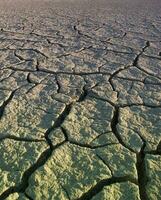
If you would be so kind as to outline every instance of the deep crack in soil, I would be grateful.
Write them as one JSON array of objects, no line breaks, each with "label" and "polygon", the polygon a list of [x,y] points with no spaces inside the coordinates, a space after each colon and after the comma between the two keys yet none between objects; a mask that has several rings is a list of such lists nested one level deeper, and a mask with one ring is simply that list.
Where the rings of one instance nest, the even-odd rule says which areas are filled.
[{"label": "deep crack in soil", "polygon": [[37,200],[41,199],[72,200],[126,199],[135,200],[160,200],[161,194],[161,176],[160,172],[161,160],[161,55],[161,2],[157,0],[153,2],[147,0],[145,10],[145,1],[119,0],[115,2],[111,0],[77,0],[73,1],[59,0],[47,1],[26,0],[4,1],[0,0],[0,199],[14,200],[23,199]]}]

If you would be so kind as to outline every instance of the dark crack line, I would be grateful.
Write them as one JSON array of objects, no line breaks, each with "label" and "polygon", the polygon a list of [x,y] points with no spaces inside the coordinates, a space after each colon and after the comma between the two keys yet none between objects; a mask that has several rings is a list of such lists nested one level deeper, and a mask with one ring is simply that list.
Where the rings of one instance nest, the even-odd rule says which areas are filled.
[{"label": "dark crack line", "polygon": [[[24,38],[26,39],[14,38],[12,36],[12,40],[11,38],[7,38],[3,39],[1,37],[1,41],[12,41],[10,42],[15,41],[13,43],[9,44],[9,45],[4,47],[4,49],[12,50],[9,48],[9,46],[14,44],[14,43],[18,41],[22,42],[26,42],[31,43],[29,42],[38,43],[43,41],[41,40],[32,40],[28,39]],[[13,48],[12,49],[13,51]],[[15,50],[16,50],[16,49],[15,48]]]},{"label": "dark crack line", "polygon": [[57,93],[60,93],[61,87],[61,85],[58,79],[57,75],[56,74],[55,78],[57,86]]},{"label": "dark crack line", "polygon": [[24,193],[29,185],[29,179],[34,172],[39,168],[44,165],[51,156],[53,151],[58,148],[65,143],[66,143],[66,140],[54,146],[53,146],[52,142],[49,137],[49,134],[54,130],[57,128],[61,127],[61,125],[64,121],[65,119],[69,114],[71,110],[72,106],[72,104],[68,104],[70,105],[66,105],[65,109],[64,109],[55,122],[53,126],[50,127],[45,133],[45,137],[47,144],[48,142],[49,148],[44,151],[40,156],[36,162],[25,171],[22,177],[21,182],[18,186],[13,186],[9,188],[0,195],[0,200],[2,200],[6,198],[11,194],[16,192],[23,193]]},{"label": "dark crack line", "polygon": [[112,74],[110,75],[109,82],[112,88],[112,90],[118,93],[116,90],[116,89],[113,83],[113,78],[122,71],[129,68],[131,66],[128,65],[126,66],[125,66],[117,70]]},{"label": "dark crack line", "polygon": [[136,152],[131,148],[125,144],[120,135],[117,129],[117,126],[119,122],[119,108],[117,107],[116,106],[113,114],[113,117],[111,121],[111,127],[112,131],[118,140],[121,145],[130,151],[134,153]]},{"label": "dark crack line", "polygon": [[[15,71],[13,71],[6,77],[1,79],[0,82],[1,83],[6,80],[10,78],[10,76],[11,78],[13,74],[14,76]],[[3,71],[3,70],[2,69],[2,71]]]},{"label": "dark crack line", "polygon": [[145,53],[143,55],[148,58],[153,59],[161,60],[161,57],[159,57],[161,54],[160,52],[160,55],[156,56],[149,55]]},{"label": "dark crack line", "polygon": [[113,80],[112,80],[114,76],[115,75],[111,76],[109,79],[109,82],[111,86],[113,91],[116,91],[115,87],[113,83]]},{"label": "dark crack line", "polygon": [[161,151],[155,150],[151,151],[146,151],[145,154],[156,155],[161,156]]},{"label": "dark crack line", "polygon": [[[10,50],[19,50],[19,51],[34,51],[35,53],[42,55],[43,57],[45,57],[47,60],[49,57],[44,53],[41,51],[35,48],[16,48],[16,49],[10,49]],[[15,56],[18,57],[20,60],[26,60],[26,59],[24,59],[23,57],[15,53]],[[28,59],[27,60],[28,60]]]},{"label": "dark crack line", "polygon": [[53,150],[57,149],[58,148],[66,142],[64,141],[60,143],[53,147],[53,149],[49,148],[42,153],[36,162],[25,171],[22,177],[21,182],[18,186],[13,186],[9,188],[0,195],[0,200],[3,200],[7,198],[10,194],[18,192],[19,193],[25,193],[26,190],[29,185],[29,179],[34,172],[39,168],[45,164],[52,154]]},{"label": "dark crack line", "polygon": [[155,74],[149,72],[142,68],[138,66],[136,66],[139,70],[149,75],[149,76],[153,76],[155,79],[157,77],[160,81],[161,79],[161,78]]},{"label": "dark crack line", "polygon": [[92,92],[93,94],[94,95],[90,94],[89,96],[95,99],[96,99],[107,102],[108,103],[112,106],[118,108],[123,108],[135,106],[142,106],[152,108],[161,108],[161,105],[153,105],[142,103],[137,103],[123,104],[116,104],[111,101],[107,99],[105,99],[101,97],[97,96],[97,93],[96,96],[94,92]]},{"label": "dark crack line", "polygon": [[60,58],[64,57],[73,56],[76,54],[80,53],[93,47],[91,44],[90,46],[84,47],[83,47],[80,49],[76,51],[70,51],[72,52],[62,54],[57,56],[56,58]]},{"label": "dark crack line", "polygon": [[36,65],[36,69],[35,70],[27,69],[20,69],[12,66],[4,68],[2,69],[10,69],[16,71],[31,72],[35,72],[37,71],[49,74],[60,75],[58,74],[73,75],[81,76],[92,75],[109,75],[107,76],[111,75],[110,73],[106,72],[100,72],[96,71],[92,72],[69,72],[65,71],[67,72],[63,71],[54,71],[47,69],[39,67],[41,66]]},{"label": "dark crack line", "polygon": [[68,199],[69,200],[71,200],[69,193],[65,187],[61,184],[59,183],[64,191]]},{"label": "dark crack line", "polygon": [[88,94],[88,89],[87,91],[86,86],[87,85],[83,86],[82,90],[83,90],[80,96],[79,95],[79,100],[78,98],[77,102],[83,102],[86,98]]},{"label": "dark crack line", "polygon": [[[30,78],[30,71],[27,75],[27,78],[26,78],[28,82],[29,83],[33,83]],[[34,84],[35,84],[35,83],[34,82]]]},{"label": "dark crack line", "polygon": [[[12,67],[8,67],[5,69],[10,69],[14,71],[18,71],[27,72],[36,72],[38,70],[34,69],[36,70],[28,69],[21,69],[11,66]],[[24,62],[26,61],[19,63],[21,64],[26,63]]]},{"label": "dark crack line", "polygon": [[34,87],[35,88],[40,84],[42,83],[29,83],[33,85],[26,91],[26,94],[28,94],[33,91]]},{"label": "dark crack line", "polygon": [[53,126],[54,130],[55,129],[59,127],[61,127],[61,126],[65,120],[66,118],[69,114],[72,108],[72,104],[73,106],[72,102],[71,104],[66,105],[65,109],[63,111],[59,116],[55,122]]},{"label": "dark crack line", "polygon": [[[72,108],[72,104],[68,104],[59,116],[55,122],[45,133],[45,138],[48,144],[49,144],[49,148],[47,149],[41,154],[36,163],[35,163],[25,171],[22,177],[21,183],[17,186],[11,187],[4,192],[0,195],[0,199],[3,199],[7,197],[12,193],[17,192],[23,192],[25,196],[29,199],[34,200],[29,196],[25,192],[29,184],[29,179],[34,172],[40,167],[44,165],[50,157],[55,149],[64,144],[65,142],[85,148],[89,148],[93,149],[103,147],[112,143],[98,146],[94,146],[86,144],[83,144],[69,140],[67,132],[63,127],[61,127],[67,116],[69,115]],[[138,174],[138,183],[129,176],[119,177],[113,177],[108,179],[104,179],[100,181],[94,186],[85,193],[79,198],[76,200],[85,200],[90,199],[97,194],[102,191],[105,186],[108,186],[116,183],[120,183],[129,181],[139,186],[140,200],[147,200],[146,186],[147,182],[145,162],[145,157],[146,153],[155,154],[160,154],[159,147],[155,151],[145,152],[146,142],[143,138],[139,135],[143,141],[143,145],[139,153],[137,153],[137,161],[136,166]],[[111,104],[114,108],[113,119],[112,117],[111,126],[112,132],[114,133],[120,144],[129,150],[135,153],[134,150],[129,147],[125,144],[120,135],[117,129],[117,126],[119,122],[119,108],[122,108],[134,106],[144,106],[152,108],[156,108],[161,107],[161,105],[157,106],[141,104],[132,104],[116,105],[112,102],[96,97],[92,97],[94,98],[106,101]],[[65,140],[54,147],[49,137],[50,132],[60,127],[65,137]],[[49,70],[39,68],[39,62],[36,67],[37,71],[58,75],[56,74],[80,75],[80,76],[84,75],[99,74],[105,75],[108,73],[95,72],[87,73],[83,73],[53,72]],[[138,67],[138,62],[140,57],[150,45],[150,41],[147,41],[145,47],[142,48],[142,50],[136,57],[133,61],[133,66],[134,66],[148,74],[145,70]],[[14,90],[6,101],[4,101],[0,108],[0,120],[4,113],[6,107],[10,102],[13,98],[14,94],[16,90]],[[35,141],[39,142],[44,140],[36,140],[23,138],[19,138],[15,136],[10,135],[0,139],[0,140],[7,139],[14,139],[12,140],[31,142]],[[76,27],[80,24],[72,26],[75,32],[80,36],[86,37],[93,40],[97,40],[96,39],[87,34],[85,34]],[[84,85],[81,95],[77,101],[77,102],[81,102],[85,100],[89,92]],[[124,69],[119,69],[110,76],[109,81],[113,91],[116,91],[115,87],[113,83],[113,78]],[[42,52],[36,49],[19,49],[22,50],[32,50],[39,54],[43,55],[46,59],[49,57]],[[19,32],[19,33],[8,31],[2,30],[0,31],[7,32],[13,34],[18,34],[27,35],[29,34]],[[15,56],[21,61],[26,60],[15,52]],[[119,52],[112,50],[106,50],[108,51],[112,51],[116,53],[132,54],[134,53],[123,52]],[[56,82],[58,86],[57,92],[59,93],[61,88],[59,83],[56,78]],[[41,35],[31,32],[30,34],[43,37],[51,37]],[[30,79],[30,72],[27,76],[27,82],[32,83]],[[27,70],[23,70],[14,69],[12,70],[31,72]],[[68,191],[64,188],[63,188],[67,195],[68,197]],[[73,53],[79,53],[85,49],[79,51]],[[46,39],[49,44],[52,43],[47,39]],[[60,55],[65,56],[71,55],[70,54]],[[125,37],[127,33],[126,33],[121,37]],[[100,158],[107,166],[104,160]],[[160,58],[156,57],[155,58],[160,60]],[[58,30],[57,35],[60,34]],[[161,53],[158,54],[161,56]]]},{"label": "dark crack line", "polygon": [[18,32],[7,30],[6,30],[3,28],[1,28],[1,32],[5,33],[9,33],[15,35],[19,35],[17,34],[22,35],[26,35],[27,36],[29,34],[22,32]]},{"label": "dark crack line", "polygon": [[102,162],[107,168],[108,166],[108,168],[110,171],[112,176],[114,176],[112,168],[107,164],[107,163],[100,155],[96,154],[96,155]]},{"label": "dark crack line", "polygon": [[112,132],[110,131],[106,131],[108,132],[102,132],[102,133],[98,135],[93,139],[92,140],[90,143],[94,142],[96,140],[102,136],[103,135],[105,135]]},{"label": "dark crack line", "polygon": [[116,143],[108,143],[101,145],[95,145],[85,144],[70,140],[67,141],[70,143],[70,144],[78,146],[84,148],[93,149],[102,148],[107,146],[114,145],[119,144],[115,142]]},{"label": "dark crack line", "polygon": [[52,131],[53,131],[58,128],[61,127],[61,126],[65,120],[66,118],[69,114],[72,108],[72,103],[68,105],[67,104],[65,108],[59,116],[53,125],[53,126],[50,127],[45,133],[45,138],[50,147],[51,150],[53,150],[53,146],[52,142],[49,137],[49,135],[51,132]]},{"label": "dark crack line", "polygon": [[92,91],[91,94],[89,94],[90,97],[95,99],[103,101],[108,103],[112,106],[115,107],[116,105],[116,104],[109,100],[98,96],[95,92]]},{"label": "dark crack line", "polygon": [[[139,38],[141,38],[141,39],[145,40],[144,38],[148,38],[152,36],[145,33],[143,33],[144,32],[132,31],[132,30],[128,30],[128,33],[136,34],[137,36],[139,36]],[[155,43],[156,41],[160,41],[161,38],[160,37],[157,37],[155,36],[155,38],[156,40],[150,40],[151,42],[154,41]],[[142,36],[144,36],[142,37]],[[141,37],[140,37],[141,36]]]},{"label": "dark crack line", "polygon": [[156,151],[160,153],[161,155],[161,139],[157,147]]},{"label": "dark crack line", "polygon": [[0,141],[7,139],[15,140],[15,141],[30,142],[42,142],[46,140],[44,139],[37,139],[29,138],[19,137],[12,135],[7,135],[5,136],[6,135],[0,137]]},{"label": "dark crack line", "polygon": [[123,47],[124,48],[129,48],[131,52],[131,54],[136,54],[134,52],[139,50],[132,47],[125,45],[121,44],[119,45],[120,44],[113,42],[115,43],[110,42],[110,38],[109,40],[105,42],[105,41],[103,42],[107,44],[106,45],[110,44],[108,45],[114,45],[112,46],[118,45],[119,47],[119,48]]},{"label": "dark crack line", "polygon": [[63,191],[66,195],[66,197],[69,199],[67,200],[71,200],[70,196],[68,191],[61,182],[58,177],[60,176],[58,175],[56,175],[53,171],[55,178],[56,176],[57,181],[61,187]]},{"label": "dark crack line", "polygon": [[65,140],[68,141],[69,141],[67,130],[63,127],[62,126],[60,127],[62,132],[64,135]]},{"label": "dark crack line", "polygon": [[[57,38],[51,35],[47,35],[39,34],[35,32],[34,33],[34,29],[30,34],[30,35],[34,35],[38,37],[41,37],[42,40],[42,37],[45,41],[46,38],[50,38],[54,39]],[[58,30],[57,33],[55,33],[58,37],[59,35],[58,31],[59,32]],[[62,38],[64,36],[60,36]]]},{"label": "dark crack line", "polygon": [[[133,82],[138,82],[142,83],[146,85],[161,85],[161,82],[153,82],[142,80],[135,78],[122,77],[117,75],[116,78],[118,79],[125,80]],[[145,79],[147,78],[146,76]]]},{"label": "dark crack line", "polygon": [[146,187],[148,180],[146,174],[145,158],[145,155],[144,150],[146,146],[146,145],[145,141],[140,151],[137,155],[137,160],[136,167],[138,175],[138,181],[139,189],[140,199],[143,200],[147,200],[149,199],[146,191]]},{"label": "dark crack line", "polygon": [[30,200],[35,200],[31,197],[25,192],[24,194],[26,198]]},{"label": "dark crack line", "polygon": [[[47,160],[51,157],[52,153],[51,149],[49,148],[43,152],[39,158],[36,163],[34,163],[28,170],[27,169],[23,175],[20,186],[18,187],[20,192],[25,192],[25,191],[27,188],[29,184],[29,182],[28,184],[29,179],[34,172],[39,168],[45,164]],[[62,142],[57,145],[53,147],[53,150],[59,147],[64,144],[64,141]]]},{"label": "dark crack line", "polygon": [[133,66],[137,66],[136,67],[138,66],[138,62],[140,57],[144,52],[146,49],[147,48],[150,46],[150,43],[151,42],[147,41],[145,46],[143,47],[141,52],[137,55],[133,62]]},{"label": "dark crack line", "polygon": [[147,154],[157,155],[161,155],[161,140],[157,146],[156,150],[146,151],[144,152]]},{"label": "dark crack line", "polygon": [[123,176],[125,177],[113,177],[108,179],[104,179],[100,181],[94,186],[85,193],[80,197],[75,200],[90,200],[96,195],[103,190],[104,187],[109,186],[113,184],[119,183],[128,182],[128,181],[133,183],[136,184],[137,184],[136,180],[134,180],[128,176]]},{"label": "dark crack line", "polygon": [[[30,77],[30,73],[29,72],[27,78],[28,80],[27,81],[31,84],[33,85],[27,90],[26,94],[28,94],[34,90],[34,88],[35,88],[41,84],[46,85],[48,85],[42,82],[46,79],[46,77],[41,80],[40,82],[36,82],[32,81]],[[45,111],[44,110],[44,112],[45,112]]]},{"label": "dark crack line", "polygon": [[112,142],[114,143],[108,143],[101,145],[92,145],[85,143],[84,144],[79,142],[70,140],[68,136],[68,131],[63,127],[61,127],[61,129],[64,135],[65,141],[70,143],[70,144],[78,146],[82,148],[94,149],[93,150],[98,148],[107,147],[105,146],[115,145],[119,143],[114,142],[116,143]]},{"label": "dark crack line", "polygon": [[26,59],[21,56],[22,55],[17,54],[16,49],[14,52],[14,56],[16,57],[21,61],[32,61],[32,59]]},{"label": "dark crack line", "polygon": [[108,52],[112,52],[118,54],[132,55],[137,55],[135,53],[131,52],[120,51],[109,49],[107,48],[106,50],[108,54]]},{"label": "dark crack line", "polygon": [[17,90],[17,89],[13,91],[12,91],[10,95],[7,100],[6,99],[0,107],[0,121],[2,119],[6,106],[10,103],[13,98],[15,93]]},{"label": "dark crack line", "polygon": [[150,105],[143,103],[131,103],[129,104],[119,104],[118,107],[123,108],[137,106],[142,106],[152,108],[161,108],[161,105]]}]

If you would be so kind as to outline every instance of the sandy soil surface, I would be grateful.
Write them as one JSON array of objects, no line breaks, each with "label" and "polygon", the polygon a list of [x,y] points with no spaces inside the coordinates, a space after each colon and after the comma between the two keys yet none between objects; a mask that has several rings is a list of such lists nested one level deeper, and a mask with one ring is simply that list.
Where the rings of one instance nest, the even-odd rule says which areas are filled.
[{"label": "sandy soil surface", "polygon": [[161,82],[161,1],[140,0],[62,0],[43,0],[0,0],[0,199],[15,200],[145,200],[161,200]]}]

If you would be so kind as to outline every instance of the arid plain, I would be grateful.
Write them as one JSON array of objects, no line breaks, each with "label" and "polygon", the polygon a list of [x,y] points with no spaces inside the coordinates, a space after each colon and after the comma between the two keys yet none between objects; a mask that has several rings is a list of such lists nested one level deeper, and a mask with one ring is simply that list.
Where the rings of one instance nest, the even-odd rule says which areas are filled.
[{"label": "arid plain", "polygon": [[111,200],[161,200],[161,195],[161,1],[135,0],[92,0],[41,0],[0,0],[0,200]]}]

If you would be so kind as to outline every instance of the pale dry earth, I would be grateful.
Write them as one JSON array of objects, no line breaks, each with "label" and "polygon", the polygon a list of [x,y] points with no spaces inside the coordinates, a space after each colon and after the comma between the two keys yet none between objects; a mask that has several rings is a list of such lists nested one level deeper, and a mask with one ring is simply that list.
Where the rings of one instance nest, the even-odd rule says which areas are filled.
[{"label": "pale dry earth", "polygon": [[0,0],[0,200],[98,200],[161,200],[161,194],[161,1],[132,1],[128,0],[118,1],[107,0],[83,1],[76,0],[64,1],[57,0],[53,1],[25,0]]}]

